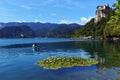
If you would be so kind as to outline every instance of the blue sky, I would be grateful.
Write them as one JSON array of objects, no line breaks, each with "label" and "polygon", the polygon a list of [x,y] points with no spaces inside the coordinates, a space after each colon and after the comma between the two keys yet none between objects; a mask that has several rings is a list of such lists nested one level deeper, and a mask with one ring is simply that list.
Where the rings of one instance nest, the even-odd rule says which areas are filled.
[{"label": "blue sky", "polygon": [[97,4],[98,5],[105,5],[109,4],[111,6],[113,2],[116,2],[116,0],[0,0],[0,22],[19,22],[17,21],[22,22],[43,22],[60,23],[75,23],[84,24],[88,21],[93,17],[95,16],[95,12]]}]

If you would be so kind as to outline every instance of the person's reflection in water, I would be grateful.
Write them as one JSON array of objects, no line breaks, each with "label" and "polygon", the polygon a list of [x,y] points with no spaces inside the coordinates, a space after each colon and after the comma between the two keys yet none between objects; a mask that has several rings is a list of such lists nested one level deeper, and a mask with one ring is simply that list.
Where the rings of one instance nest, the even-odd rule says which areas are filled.
[{"label": "person's reflection in water", "polygon": [[40,45],[37,43],[33,44],[32,47],[33,51],[37,51],[36,52],[40,51]]}]

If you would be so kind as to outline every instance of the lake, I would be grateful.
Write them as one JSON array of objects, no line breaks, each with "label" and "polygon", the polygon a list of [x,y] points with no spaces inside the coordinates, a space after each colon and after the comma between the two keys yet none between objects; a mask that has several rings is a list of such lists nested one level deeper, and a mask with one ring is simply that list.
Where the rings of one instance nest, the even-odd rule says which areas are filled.
[{"label": "lake", "polygon": [[[29,38],[25,39],[0,39],[0,80],[120,80],[120,43],[118,42],[107,41],[91,40],[68,39],[51,38]],[[63,68],[56,70],[43,69],[42,67],[39,67],[35,65],[35,61],[36,62],[40,60],[45,59],[52,56],[76,56],[81,58],[92,59],[97,59],[99,62],[99,64],[90,66],[77,66],[69,68]],[[39,52],[34,50],[33,51],[32,46],[34,43],[38,43],[40,48]]]}]

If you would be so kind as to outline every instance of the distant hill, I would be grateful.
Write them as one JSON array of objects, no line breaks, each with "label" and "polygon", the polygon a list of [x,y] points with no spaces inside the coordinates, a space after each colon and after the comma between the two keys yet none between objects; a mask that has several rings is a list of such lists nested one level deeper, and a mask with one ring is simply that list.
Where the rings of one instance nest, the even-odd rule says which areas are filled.
[{"label": "distant hill", "polygon": [[27,26],[9,26],[5,27],[4,26],[1,30],[0,28],[0,38],[21,38],[30,37],[34,37],[35,35],[34,31],[29,27]]},{"label": "distant hill", "polygon": [[60,27],[57,27],[54,29],[48,32],[47,35],[49,37],[65,37],[76,28],[80,26],[76,26],[72,25],[74,26],[62,24],[60,25],[58,26]]},{"label": "distant hill", "polygon": [[[30,27],[31,29],[35,30],[45,28],[52,30],[51,29],[61,26],[59,25],[64,25],[62,24],[51,23],[47,23],[33,22],[10,22],[6,23],[0,22],[0,26],[2,27],[11,26],[19,26],[26,25]],[[70,27],[75,27],[78,26],[76,27],[80,26],[81,26],[81,25],[74,23],[72,24],[63,24]]]},{"label": "distant hill", "polygon": [[[74,29],[79,27],[79,28],[83,25],[74,24],[76,23],[72,24],[58,24],[48,23],[44,23],[36,22],[38,23],[32,22],[25,22],[21,23],[17,22],[11,22],[7,23],[0,23],[0,37],[2,38],[6,37],[4,38],[13,38],[20,37],[19,35],[21,34],[19,33],[27,35],[25,36],[27,37],[66,37],[67,33],[68,34],[74,30]],[[10,32],[12,33],[7,33]],[[27,33],[30,32],[32,33]]]}]

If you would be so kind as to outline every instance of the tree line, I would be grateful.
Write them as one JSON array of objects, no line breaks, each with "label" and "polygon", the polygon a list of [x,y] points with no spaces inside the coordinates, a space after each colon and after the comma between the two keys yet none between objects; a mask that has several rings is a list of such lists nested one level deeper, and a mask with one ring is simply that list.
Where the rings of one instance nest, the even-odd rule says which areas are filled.
[{"label": "tree line", "polygon": [[103,10],[103,11],[106,15],[105,17],[98,19],[100,20],[96,23],[94,22],[94,18],[92,19],[86,24],[81,28],[77,29],[74,30],[72,35],[70,36],[73,37],[77,38],[80,37],[89,36],[93,36],[94,38],[98,38],[107,39],[115,37],[120,38],[120,0],[117,0],[116,3],[113,3],[113,8],[107,10]]}]

